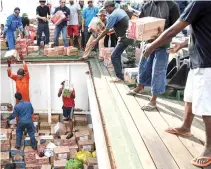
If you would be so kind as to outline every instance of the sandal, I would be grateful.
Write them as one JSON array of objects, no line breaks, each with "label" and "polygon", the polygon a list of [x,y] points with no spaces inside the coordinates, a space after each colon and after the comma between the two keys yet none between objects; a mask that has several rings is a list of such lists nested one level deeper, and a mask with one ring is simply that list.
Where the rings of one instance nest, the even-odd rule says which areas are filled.
[{"label": "sandal", "polygon": [[193,135],[189,132],[185,133],[183,133],[179,131],[175,128],[169,128],[164,131],[171,134],[181,135],[179,136],[189,137]]},{"label": "sandal", "polygon": [[135,96],[135,95],[143,93],[143,91],[136,92],[135,90],[131,90],[127,93],[125,94],[127,95],[131,95]]},{"label": "sandal", "polygon": [[157,106],[155,105],[150,104],[152,103],[148,103],[147,105],[142,107],[141,109],[145,111],[151,111],[157,108]]},{"label": "sandal", "polygon": [[114,78],[116,79],[109,81],[113,83],[118,83],[123,82],[123,80],[118,78]]},{"label": "sandal", "polygon": [[[195,165],[193,166],[201,167],[205,167],[210,165],[211,163],[211,157],[196,157],[198,158],[194,158],[191,162],[191,164]],[[201,161],[200,163],[198,162]]]}]

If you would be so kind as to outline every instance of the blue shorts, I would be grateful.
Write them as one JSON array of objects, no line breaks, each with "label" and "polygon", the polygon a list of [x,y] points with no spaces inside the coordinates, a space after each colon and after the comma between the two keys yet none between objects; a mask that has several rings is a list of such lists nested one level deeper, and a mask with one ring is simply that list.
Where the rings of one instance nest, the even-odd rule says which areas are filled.
[{"label": "blue shorts", "polygon": [[72,119],[74,112],[74,107],[63,107],[65,106],[62,107],[63,111],[63,116],[67,119],[72,120]]}]

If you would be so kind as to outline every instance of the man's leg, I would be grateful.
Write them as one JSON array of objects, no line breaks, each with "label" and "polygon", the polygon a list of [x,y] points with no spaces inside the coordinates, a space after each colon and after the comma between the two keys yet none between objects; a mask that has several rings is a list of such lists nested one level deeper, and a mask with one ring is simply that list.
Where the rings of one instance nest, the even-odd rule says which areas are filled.
[{"label": "man's leg", "polygon": [[86,59],[86,57],[87,59],[92,49],[92,43],[95,38],[91,35],[86,45],[86,47],[82,58]]},{"label": "man's leg", "polygon": [[148,57],[142,57],[142,58],[139,62],[139,67],[138,65],[139,70],[138,75],[138,84],[136,88],[132,90],[127,93],[129,95],[135,95],[139,93],[142,93],[144,90],[144,86],[151,86],[151,82],[152,76],[151,77],[152,72],[152,68],[154,56],[154,53],[153,53]]},{"label": "man's leg", "polygon": [[123,52],[127,47],[129,45],[126,45],[122,43],[118,43],[113,52],[112,53],[111,57],[112,63],[114,67],[115,72],[118,79],[124,80],[124,76],[122,72],[121,56]]},{"label": "man's leg", "polygon": [[49,25],[48,24],[44,24],[44,29],[45,39],[45,41],[46,39],[45,44],[49,44],[49,35],[50,37],[49,29]]},{"label": "man's leg", "polygon": [[68,47],[67,33],[67,26],[64,26],[61,31],[62,31],[63,40],[64,44],[64,47]]},{"label": "man's leg", "polygon": [[114,33],[110,35],[111,43],[111,47],[115,47],[117,43],[117,38],[115,33]]},{"label": "man's leg", "polygon": [[72,120],[74,112],[74,107],[70,107],[72,108],[68,108],[68,112],[69,122],[70,132],[66,138],[67,139],[71,139],[69,138],[73,137],[73,121]]},{"label": "man's leg", "polygon": [[6,37],[8,42],[9,50],[11,50],[15,49],[15,41],[14,32],[9,30],[8,30],[6,34]]},{"label": "man's leg", "polygon": [[43,24],[42,23],[38,23],[37,36],[37,46],[40,46],[41,39],[43,30],[45,30],[43,28]]},{"label": "man's leg", "polygon": [[78,45],[79,50],[82,49],[81,43],[81,39],[79,31],[79,29],[78,25],[74,25],[73,29],[74,31],[74,35],[77,39]]},{"label": "man's leg", "polygon": [[155,56],[153,61],[152,74],[152,80],[151,85],[152,89],[152,97],[150,101],[150,103],[152,106],[156,106],[156,101],[157,97],[159,94],[163,94],[165,92],[166,84],[166,75],[168,62],[168,58],[169,54],[167,53],[166,49],[157,49],[155,52]]},{"label": "man's leg", "polygon": [[22,141],[22,137],[24,129],[22,125],[23,124],[18,124],[16,130],[16,147],[18,150],[21,146]]},{"label": "man's leg", "polygon": [[191,127],[194,117],[194,115],[192,111],[192,107],[193,89],[193,70],[190,70],[188,74],[188,76],[184,93],[185,108],[184,109],[184,117],[182,125],[179,127],[173,128],[169,128],[165,131],[172,134],[176,134],[184,136],[191,136]]},{"label": "man's leg", "polygon": [[85,42],[85,46],[88,41],[89,37],[89,35],[88,28],[89,27],[85,26],[84,30]]},{"label": "man's leg", "polygon": [[103,37],[103,38],[99,40],[98,46],[99,50],[99,60],[103,60],[103,53],[101,51],[102,48],[104,48],[104,41],[105,37]]},{"label": "man's leg", "polygon": [[33,122],[31,123],[26,125],[27,131],[30,138],[31,144],[33,149],[37,149],[37,145],[35,137],[35,128]]},{"label": "man's leg", "polygon": [[60,27],[56,26],[55,29],[54,36],[54,40],[55,46],[59,46],[59,37],[61,29]]}]

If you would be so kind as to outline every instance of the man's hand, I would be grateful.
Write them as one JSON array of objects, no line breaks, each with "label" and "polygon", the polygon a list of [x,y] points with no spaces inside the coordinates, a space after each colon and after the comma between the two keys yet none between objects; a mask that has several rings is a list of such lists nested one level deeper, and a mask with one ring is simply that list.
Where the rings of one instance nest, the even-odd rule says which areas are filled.
[{"label": "man's hand", "polygon": [[47,18],[46,17],[42,17],[42,19],[45,23],[47,20]]},{"label": "man's hand", "polygon": [[174,44],[174,47],[172,48],[170,48],[169,53],[176,53],[177,52],[184,47],[184,42],[182,43],[174,42],[171,44]]},{"label": "man's hand", "polygon": [[92,47],[95,47],[97,45],[98,41],[95,39],[92,43]]},{"label": "man's hand", "polygon": [[151,45],[147,45],[144,50],[143,55],[145,57],[149,57],[150,55],[153,51],[151,48]]}]

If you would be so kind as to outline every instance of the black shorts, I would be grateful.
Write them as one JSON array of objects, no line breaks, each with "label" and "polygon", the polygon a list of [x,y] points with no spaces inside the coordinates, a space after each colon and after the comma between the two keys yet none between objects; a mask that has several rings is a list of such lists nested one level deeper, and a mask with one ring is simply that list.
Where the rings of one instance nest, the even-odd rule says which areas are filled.
[{"label": "black shorts", "polygon": [[74,111],[74,107],[63,107],[65,106],[62,107],[63,111],[63,115],[66,119],[70,119],[71,120],[73,116]]}]

